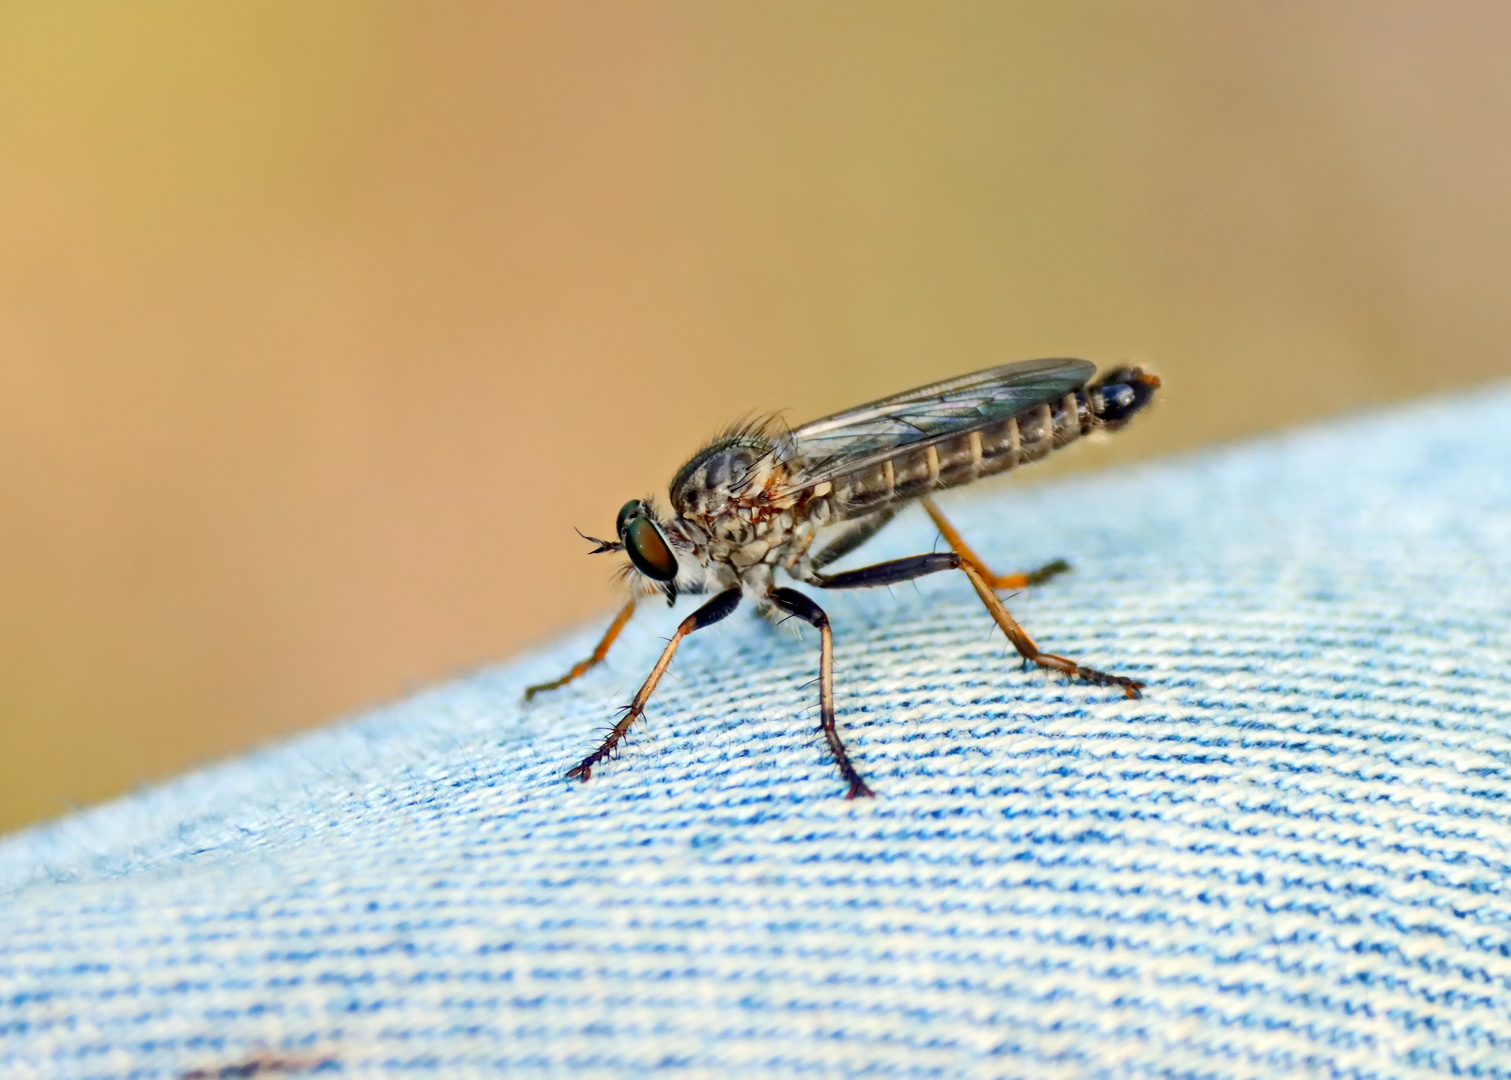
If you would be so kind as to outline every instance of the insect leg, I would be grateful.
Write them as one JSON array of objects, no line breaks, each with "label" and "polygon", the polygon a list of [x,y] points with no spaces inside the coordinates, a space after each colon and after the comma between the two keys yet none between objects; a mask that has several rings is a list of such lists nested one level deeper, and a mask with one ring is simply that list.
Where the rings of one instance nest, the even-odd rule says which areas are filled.
[{"label": "insect leg", "polygon": [[887,586],[911,580],[941,571],[961,568],[964,564],[963,557],[954,552],[911,556],[831,575],[815,574],[806,580],[822,588],[839,589]]},{"label": "insect leg", "polygon": [[569,779],[588,780],[595,765],[607,758],[637,718],[643,715],[645,705],[668,667],[675,652],[682,639],[693,632],[722,620],[738,607],[742,595],[739,588],[731,588],[717,595],[682,621],[642,686],[621,718],[596,750],[566,774]]},{"label": "insect leg", "polygon": [[1008,611],[994,591],[992,581],[973,563],[956,552],[914,556],[834,575],[812,575],[809,583],[825,588],[852,588],[895,584],[944,570],[958,569],[965,573],[995,621],[1024,660],[1071,677],[1099,685],[1118,686],[1131,698],[1138,698],[1144,683],[1083,666],[1063,656],[1041,652],[1034,641]]},{"label": "insect leg", "polygon": [[959,567],[969,578],[979,597],[1001,629],[1024,660],[1045,668],[1057,671],[1067,676],[1096,684],[1120,687],[1129,698],[1139,698],[1145,683],[1082,666],[1066,657],[1041,652],[1034,641],[1008,611],[993,589],[992,584],[971,562],[962,560]]},{"label": "insect leg", "polygon": [[560,688],[581,676],[604,659],[611,646],[631,617],[635,609],[637,601],[633,597],[617,615],[595,648],[591,656],[575,665],[564,675],[554,680],[528,687],[524,695],[524,700],[528,702],[539,693]]},{"label": "insect leg", "polygon": [[862,779],[851,763],[836,728],[833,693],[833,653],[832,632],[827,615],[811,598],[793,589],[775,588],[769,595],[770,602],[779,609],[805,621],[819,630],[821,647],[820,666],[820,687],[821,729],[842,776],[850,784],[845,798],[873,797],[873,793]]},{"label": "insect leg", "polygon": [[1026,574],[994,575],[943,515],[931,497],[924,497],[919,501],[947,543],[966,561],[972,564],[994,589],[1017,589],[1042,583],[1059,574],[1069,571],[1070,566],[1064,559],[1058,559]]}]

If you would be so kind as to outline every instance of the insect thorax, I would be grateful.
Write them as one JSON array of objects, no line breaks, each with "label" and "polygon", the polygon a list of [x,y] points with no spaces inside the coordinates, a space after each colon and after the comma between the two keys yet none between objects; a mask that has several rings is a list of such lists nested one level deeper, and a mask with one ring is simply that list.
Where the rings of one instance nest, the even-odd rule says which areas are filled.
[{"label": "insect thorax", "polygon": [[694,518],[709,518],[721,514],[729,504],[748,500],[767,486],[773,464],[773,442],[769,439],[756,433],[738,433],[718,438],[695,454],[677,473],[670,486],[670,496],[673,507],[678,514]]},{"label": "insect thorax", "polygon": [[791,498],[771,499],[770,492],[782,485],[787,475],[774,440],[755,433],[740,433],[720,438],[699,452],[677,474],[670,487],[671,502],[685,533],[691,533],[700,555],[714,562],[725,563],[742,572],[758,564],[785,563],[795,541],[805,546],[812,536]]}]

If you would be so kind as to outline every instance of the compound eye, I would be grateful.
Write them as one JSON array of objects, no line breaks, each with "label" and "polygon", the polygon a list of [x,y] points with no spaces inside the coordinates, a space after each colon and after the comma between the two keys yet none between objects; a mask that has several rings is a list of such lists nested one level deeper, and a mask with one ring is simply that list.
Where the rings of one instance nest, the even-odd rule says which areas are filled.
[{"label": "compound eye", "polygon": [[640,500],[630,500],[619,511],[616,521],[616,533],[622,542],[625,538],[625,528],[627,520],[639,512],[641,505]]},{"label": "compound eye", "polygon": [[626,550],[636,569],[649,578],[665,582],[673,580],[678,574],[677,560],[656,525],[646,517],[634,516],[629,519],[623,534]]}]

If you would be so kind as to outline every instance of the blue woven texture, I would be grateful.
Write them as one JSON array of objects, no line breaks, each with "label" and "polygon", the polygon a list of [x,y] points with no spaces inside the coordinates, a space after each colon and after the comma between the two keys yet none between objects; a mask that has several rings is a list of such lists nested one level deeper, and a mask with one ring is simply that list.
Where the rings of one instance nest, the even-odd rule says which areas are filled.
[{"label": "blue woven texture", "polygon": [[[629,748],[584,786],[562,779],[636,687],[689,602],[643,613],[604,667],[569,689],[524,708],[520,691],[583,655],[598,630],[366,716],[0,843],[0,1075],[62,1077],[234,1076],[316,1069],[334,1073],[991,1077],[1511,1076],[1511,664],[1511,393],[1501,387],[1187,458],[1043,487],[999,488],[948,501],[961,529],[1001,571],[1067,557],[1077,570],[1011,602],[1043,646],[1149,682],[1143,701],[1022,669],[959,574],[888,590],[819,596],[834,620],[840,728],[879,798],[849,803],[816,734],[816,635],[740,614],[687,641]],[[934,549],[938,538],[913,510],[847,564]]]}]

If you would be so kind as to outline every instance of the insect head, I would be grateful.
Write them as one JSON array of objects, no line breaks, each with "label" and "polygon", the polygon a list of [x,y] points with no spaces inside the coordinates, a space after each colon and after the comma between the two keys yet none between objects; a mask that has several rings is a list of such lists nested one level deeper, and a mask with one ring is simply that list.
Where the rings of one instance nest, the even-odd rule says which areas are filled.
[{"label": "insect head", "polygon": [[630,500],[620,509],[616,522],[617,541],[605,541],[592,536],[584,537],[599,546],[592,553],[625,551],[638,573],[660,584],[669,604],[674,604],[677,596],[675,580],[679,572],[678,560],[648,505],[639,500]]}]

